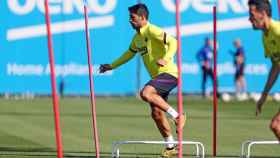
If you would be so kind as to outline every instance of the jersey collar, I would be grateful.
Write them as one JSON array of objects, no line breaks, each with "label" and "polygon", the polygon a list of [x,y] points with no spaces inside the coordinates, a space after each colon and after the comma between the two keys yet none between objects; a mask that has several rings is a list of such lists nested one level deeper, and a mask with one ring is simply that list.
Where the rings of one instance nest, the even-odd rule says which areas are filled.
[{"label": "jersey collar", "polygon": [[272,31],[270,30],[274,27],[272,26],[275,26],[276,21],[272,19],[271,18],[269,26],[268,31]]},{"label": "jersey collar", "polygon": [[147,24],[144,26],[140,28],[140,33],[139,31],[140,35],[146,34],[145,33],[145,31],[146,33],[150,24],[148,21]]}]

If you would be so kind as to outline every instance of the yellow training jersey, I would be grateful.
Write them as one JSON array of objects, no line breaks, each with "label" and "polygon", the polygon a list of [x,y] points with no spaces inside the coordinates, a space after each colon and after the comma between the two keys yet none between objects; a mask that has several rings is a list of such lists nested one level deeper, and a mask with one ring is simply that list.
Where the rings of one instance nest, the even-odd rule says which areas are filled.
[{"label": "yellow training jersey", "polygon": [[[143,27],[141,28],[139,33],[137,32],[134,36],[130,45],[129,49],[119,58],[111,64],[112,68],[115,68],[125,63],[131,59],[137,52],[141,55],[144,62],[145,66],[149,73],[152,78],[154,78],[158,75],[162,73],[166,73],[170,74],[175,77],[178,77],[177,66],[173,61],[173,57],[177,50],[177,40],[173,37],[167,34],[160,28],[154,25],[148,23]],[[157,64],[157,60],[162,59],[166,60],[168,64],[162,67]]]},{"label": "yellow training jersey", "polygon": [[272,19],[267,32],[263,33],[263,43],[265,51],[265,57],[271,58],[271,61],[274,63],[280,64],[280,22],[273,20]]}]

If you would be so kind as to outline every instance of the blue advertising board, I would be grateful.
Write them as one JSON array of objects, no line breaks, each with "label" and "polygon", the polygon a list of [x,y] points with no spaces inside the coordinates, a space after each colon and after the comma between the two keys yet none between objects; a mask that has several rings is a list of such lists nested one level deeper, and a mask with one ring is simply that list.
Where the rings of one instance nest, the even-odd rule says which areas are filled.
[{"label": "blue advertising board", "polygon": [[[51,94],[49,62],[44,11],[44,0],[8,0],[1,3],[0,32],[1,67],[0,76],[2,83],[0,87],[0,93],[26,93]],[[94,66],[95,93],[99,95],[109,94],[118,95],[132,94],[136,92],[139,84],[142,86],[150,79],[142,63],[140,67],[140,79],[137,75],[139,66],[138,56],[119,68],[105,74],[99,74],[97,69],[101,63],[110,63],[128,49],[134,31],[128,22],[129,17],[127,8],[138,1],[112,0],[88,0],[89,16],[89,23],[92,51],[92,59]],[[246,61],[245,77],[247,82],[247,92],[260,92],[263,88],[271,65],[268,59],[264,58],[260,31],[253,31],[248,20],[248,11],[247,0],[217,0],[218,22],[218,72],[219,90],[234,92],[234,72],[233,59],[229,51],[234,50],[233,39],[240,38],[245,49]],[[89,84],[86,45],[84,28],[83,5],[83,0],[49,0],[56,69],[57,86],[63,82],[65,93],[81,95],[89,93]],[[181,0],[180,10],[181,14],[181,20],[183,71],[183,92],[188,93],[194,93],[201,92],[201,71],[195,56],[197,51],[202,47],[205,37],[213,38],[213,26],[212,6],[216,4],[214,0]],[[175,0],[142,0],[148,7],[150,11],[150,22],[163,28],[172,35],[176,36],[175,5]],[[272,0],[273,12],[273,18],[278,19],[277,0]],[[271,92],[279,91],[280,84],[276,83]],[[212,85],[210,81],[207,89],[211,89]]]}]

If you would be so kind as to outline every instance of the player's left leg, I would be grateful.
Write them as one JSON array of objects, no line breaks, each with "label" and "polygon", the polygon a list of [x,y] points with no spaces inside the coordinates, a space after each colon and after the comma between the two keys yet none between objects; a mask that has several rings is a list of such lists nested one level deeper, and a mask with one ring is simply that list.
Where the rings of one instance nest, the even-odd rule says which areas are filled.
[{"label": "player's left leg", "polygon": [[240,79],[238,76],[235,81],[236,87],[236,95],[237,97],[241,95],[241,84]]},{"label": "player's left leg", "polygon": [[243,64],[245,63],[241,64],[240,73],[240,85],[242,93],[246,93],[247,89],[245,88],[247,88],[246,81],[244,75],[245,64]]},{"label": "player's left leg", "polygon": [[[157,90],[152,86],[150,85],[146,85],[142,90],[140,94],[141,98],[145,101],[149,103],[150,103],[150,105],[154,106],[162,110],[168,114],[173,118],[176,125],[179,129],[183,129],[183,128],[185,124],[185,116],[182,114],[178,114],[178,112],[163,99],[162,96],[159,95]],[[180,124],[179,122],[180,120]]]},{"label": "player's left leg", "polygon": [[178,112],[171,106],[170,106],[164,98],[168,95],[171,90],[177,86],[177,78],[171,75],[166,73],[162,73],[155,78],[149,81],[141,91],[140,95],[143,100],[149,103],[151,104],[149,105],[155,106],[166,112],[173,118],[176,125],[179,129],[183,129],[185,122],[185,116],[182,114],[178,114]]},{"label": "player's left leg", "polygon": [[280,110],[272,119],[270,126],[271,129],[279,141],[280,141]]},{"label": "player's left leg", "polygon": [[246,87],[247,87],[245,78],[243,77],[245,76],[241,76],[240,81],[240,85],[242,93],[246,93],[246,89],[247,91]]},{"label": "player's left leg", "polygon": [[167,111],[170,106],[158,93],[157,91],[153,86],[149,85],[145,85],[145,87],[141,90],[140,95],[143,100],[149,103],[150,103],[151,106],[153,106],[157,107],[166,112],[167,112]]},{"label": "player's left leg", "polygon": [[244,76],[244,64],[240,64],[242,65],[236,66],[235,78],[236,84],[236,94],[239,95],[240,95],[246,92],[246,82]]},{"label": "player's left leg", "polygon": [[[208,74],[210,77],[212,81],[212,85],[214,86],[214,71],[211,67],[209,70],[208,68]],[[220,94],[219,90],[218,86],[219,88],[218,84],[218,80],[216,76],[216,85],[217,97],[220,98],[221,94]]]}]

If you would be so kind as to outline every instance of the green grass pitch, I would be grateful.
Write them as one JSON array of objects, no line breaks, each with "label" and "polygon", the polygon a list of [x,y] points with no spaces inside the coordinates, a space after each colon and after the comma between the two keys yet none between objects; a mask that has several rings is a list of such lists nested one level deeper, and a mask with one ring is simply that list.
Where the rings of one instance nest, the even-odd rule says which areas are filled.
[{"label": "green grass pitch", "polygon": [[[52,99],[47,97],[30,100],[16,100],[12,99],[8,100],[1,98],[0,113],[0,158],[56,158],[56,149],[54,133],[54,123]],[[100,141],[101,157],[111,157],[112,141],[133,140],[163,140],[157,130],[150,117],[150,110],[148,105],[135,97],[97,97],[97,123]],[[239,102],[235,101],[227,103],[219,101],[218,124],[218,141],[217,151],[218,157],[238,158],[240,154],[242,142],[250,139],[261,140],[276,140],[269,128],[270,120],[279,108],[279,103],[271,101],[267,102],[260,117],[255,118],[255,103],[252,101]],[[66,97],[60,99],[60,105],[62,136],[65,157],[78,158],[83,158],[94,157],[94,150],[91,117],[91,108],[89,99],[85,97],[80,98],[76,97]],[[187,122],[184,131],[184,140],[200,141],[205,145],[207,157],[211,157],[212,151],[212,100],[203,100],[197,97],[184,97],[184,108],[187,114]],[[163,147],[159,145],[122,145],[120,149],[122,157],[158,157]],[[252,154],[258,157],[280,157],[279,145],[273,145],[265,146],[261,145],[253,147]],[[188,155],[194,154],[194,148],[191,146],[184,146],[184,157],[193,157]],[[170,101],[172,105],[176,106],[176,98],[171,96]]]}]

